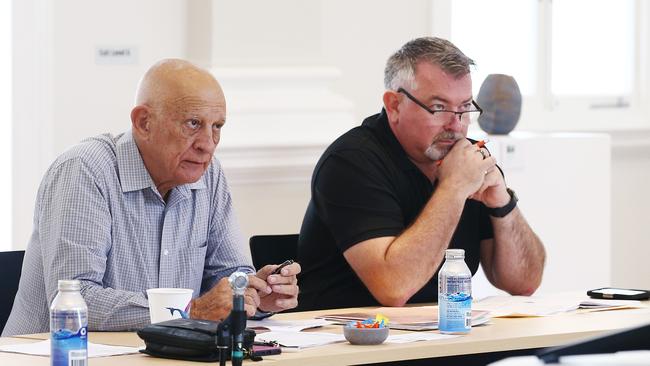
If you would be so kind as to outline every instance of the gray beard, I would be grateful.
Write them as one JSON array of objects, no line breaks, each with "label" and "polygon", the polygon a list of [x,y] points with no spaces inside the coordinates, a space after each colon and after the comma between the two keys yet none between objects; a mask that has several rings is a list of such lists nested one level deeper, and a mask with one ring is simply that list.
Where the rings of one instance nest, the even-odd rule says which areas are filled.
[{"label": "gray beard", "polygon": [[434,161],[437,161],[442,159],[448,154],[450,149],[442,149],[436,148],[433,144],[428,147],[424,153],[427,157]]},{"label": "gray beard", "polygon": [[454,145],[449,146],[449,148],[442,148],[436,147],[436,143],[438,140],[453,139],[457,141],[465,136],[452,132],[445,132],[436,136],[434,140],[424,153],[427,157],[434,161],[442,160],[449,152]]}]

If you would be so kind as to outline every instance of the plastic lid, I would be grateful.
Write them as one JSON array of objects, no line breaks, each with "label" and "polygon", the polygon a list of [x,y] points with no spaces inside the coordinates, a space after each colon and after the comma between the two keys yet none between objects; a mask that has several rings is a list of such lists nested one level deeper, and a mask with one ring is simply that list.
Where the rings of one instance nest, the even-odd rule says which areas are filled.
[{"label": "plastic lid", "polygon": [[80,291],[80,281],[78,280],[59,280],[58,283],[58,290],[61,291]]},{"label": "plastic lid", "polygon": [[445,258],[448,259],[464,259],[465,255],[465,253],[464,249],[447,249],[445,252]]}]

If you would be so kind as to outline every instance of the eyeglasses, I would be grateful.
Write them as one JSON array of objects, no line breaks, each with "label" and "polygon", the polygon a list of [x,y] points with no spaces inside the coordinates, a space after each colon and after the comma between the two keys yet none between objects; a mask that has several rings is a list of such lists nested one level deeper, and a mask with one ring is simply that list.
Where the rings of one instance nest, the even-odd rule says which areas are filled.
[{"label": "eyeglasses", "polygon": [[433,116],[433,122],[437,125],[443,125],[449,122],[451,115],[457,116],[460,123],[464,125],[469,125],[471,121],[471,116],[480,116],[483,111],[473,99],[472,104],[475,109],[471,110],[463,111],[439,110],[432,110],[423,103],[401,87],[396,91],[405,94],[409,99],[428,112]]}]

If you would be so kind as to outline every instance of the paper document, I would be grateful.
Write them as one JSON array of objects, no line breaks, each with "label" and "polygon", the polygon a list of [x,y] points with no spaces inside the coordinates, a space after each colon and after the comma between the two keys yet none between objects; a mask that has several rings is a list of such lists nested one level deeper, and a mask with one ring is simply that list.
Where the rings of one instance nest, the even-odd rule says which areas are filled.
[{"label": "paper document", "polygon": [[[389,319],[389,327],[394,329],[419,331],[428,330],[434,330],[438,328],[438,306],[417,306],[415,307],[382,307],[372,310],[362,312],[335,314],[330,314],[318,317],[323,319],[340,323],[347,323],[351,321],[355,321],[364,320],[368,318],[375,318],[376,314],[381,314]],[[486,311],[478,311],[472,310],[472,326],[483,324],[489,321],[491,315]]]},{"label": "paper document", "polygon": [[288,331],[299,332],[306,329],[320,327],[332,324],[333,323],[322,319],[291,320],[279,320],[269,318],[262,320],[247,320],[247,328],[264,328],[273,331]]},{"label": "paper document", "polygon": [[540,296],[490,296],[474,303],[472,307],[475,309],[489,311],[492,317],[538,317],[545,316],[572,311],[581,308],[604,310],[616,309],[626,307],[639,307],[641,302],[632,300],[615,300],[583,299],[567,297],[556,295],[542,295]]},{"label": "paper document", "polygon": [[606,310],[612,310],[619,309],[641,307],[641,302],[637,300],[619,300],[597,299],[591,299],[584,300],[579,303],[579,308],[584,309],[590,309],[595,311]]},{"label": "paper document", "polygon": [[[12,345],[0,345],[0,352],[7,352],[43,356],[50,356],[50,339],[32,343],[24,343]],[[140,348],[135,347],[115,346],[99,344],[88,342],[88,358],[99,357],[103,357],[120,355],[138,353]]]},{"label": "paper document", "polygon": [[320,346],[345,341],[344,335],[340,334],[313,332],[293,332],[271,331],[256,335],[256,341],[271,342],[275,342],[285,349],[290,349],[299,350],[305,348]]},{"label": "paper document", "polygon": [[565,299],[561,297],[529,296],[490,296],[474,303],[472,308],[489,311],[493,317],[526,317],[545,316],[574,310],[578,308],[579,303],[570,299]]}]

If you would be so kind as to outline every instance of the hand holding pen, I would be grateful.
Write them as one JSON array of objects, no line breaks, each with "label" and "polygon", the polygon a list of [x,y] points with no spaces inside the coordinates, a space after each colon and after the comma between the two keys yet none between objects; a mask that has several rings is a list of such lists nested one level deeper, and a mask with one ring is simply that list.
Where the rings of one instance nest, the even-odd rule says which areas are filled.
[{"label": "hand holding pen", "polygon": [[282,269],[287,266],[292,264],[295,262],[292,260],[286,260],[275,269],[272,273],[273,274],[280,274]]},{"label": "hand holding pen", "polygon": [[265,281],[266,285],[272,291],[264,293],[260,293],[260,301],[259,308],[262,310],[276,312],[296,307],[298,293],[297,276],[301,271],[300,265],[292,260],[288,260],[279,265],[267,265],[258,271],[256,276]]}]

